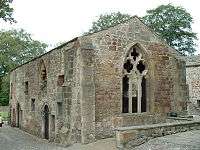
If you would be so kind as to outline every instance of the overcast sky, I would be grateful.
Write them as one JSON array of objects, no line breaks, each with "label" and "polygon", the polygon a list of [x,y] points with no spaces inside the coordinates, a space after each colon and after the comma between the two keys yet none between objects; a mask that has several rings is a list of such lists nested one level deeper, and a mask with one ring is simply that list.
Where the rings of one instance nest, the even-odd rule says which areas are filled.
[{"label": "overcast sky", "polygon": [[[147,9],[151,9],[155,8],[160,5],[165,4],[171,3],[176,6],[181,6],[185,8],[192,16],[194,20],[192,27],[194,32],[198,33],[198,37],[200,40],[200,5],[197,0],[117,0],[67,0],[13,0],[13,6],[15,11],[14,18],[19,22],[13,26],[7,23],[4,24],[0,24],[0,29],[18,28],[22,28],[33,35],[33,38],[47,43],[53,45],[59,42],[68,41],[75,37],[80,36],[82,33],[87,31],[91,26],[93,21],[97,20],[97,19],[100,14],[120,11],[120,12],[125,13],[132,15],[144,16]],[[199,52],[200,54],[200,46],[198,47]],[[200,44],[198,40],[198,45]]]}]

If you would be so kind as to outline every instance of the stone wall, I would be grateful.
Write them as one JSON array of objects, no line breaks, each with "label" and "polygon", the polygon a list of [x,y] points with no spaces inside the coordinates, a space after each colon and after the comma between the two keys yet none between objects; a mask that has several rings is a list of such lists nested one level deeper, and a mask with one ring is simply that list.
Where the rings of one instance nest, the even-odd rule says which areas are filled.
[{"label": "stone wall", "polygon": [[[114,136],[114,127],[119,125],[128,126],[135,124],[151,123],[155,122],[157,123],[162,122],[165,115],[159,115],[167,113],[170,111],[181,112],[186,109],[186,102],[187,94],[185,91],[186,86],[185,81],[185,64],[183,60],[175,50],[171,48],[165,43],[154,33],[145,26],[137,17],[134,17],[127,22],[93,34],[79,37],[13,70],[10,77],[11,81],[11,116],[12,124],[16,125],[31,133],[44,138],[47,130],[45,130],[45,116],[49,115],[49,140],[68,145],[79,142],[85,143],[94,142],[95,140]],[[146,84],[145,88],[146,92],[146,97],[145,112],[138,115],[131,112],[132,118],[128,113],[122,115],[122,83],[124,63],[133,46],[137,47],[142,57],[141,61],[145,64],[146,73],[145,76]],[[148,115],[153,118],[148,120]],[[44,111],[47,106],[48,112]],[[114,123],[121,122],[118,124]]]},{"label": "stone wall", "polygon": [[[91,60],[95,69],[93,74],[95,87],[95,93],[93,93],[93,101],[95,95],[95,109],[96,139],[111,137],[114,134],[112,120],[113,116],[119,116],[122,112],[122,78],[123,76],[122,71],[125,58],[131,47],[135,45],[140,48],[141,51],[144,56],[148,70],[147,79],[147,112],[155,113],[165,113],[172,111],[180,112],[186,109],[186,100],[187,94],[185,91],[186,87],[185,80],[185,71],[184,67],[185,63],[184,61],[177,52],[169,47],[153,33],[136,17],[126,23],[115,26],[103,31],[79,38],[80,42],[94,50],[89,52],[87,57],[89,60],[90,53],[94,51],[94,59]],[[93,114],[93,107],[92,112]]]},{"label": "stone wall", "polygon": [[155,45],[151,45],[149,49],[152,51],[153,55],[152,60],[154,60],[154,66],[152,69],[154,70],[155,92],[155,100],[154,111],[157,112],[171,112],[169,111],[179,112],[186,111],[187,107],[187,92],[186,79],[185,66],[185,62],[183,59],[179,59],[175,57],[171,56],[170,52],[169,54],[169,49],[160,45],[154,44]]},{"label": "stone wall", "polygon": [[[43,111],[45,106],[48,106],[49,112],[49,140],[65,144],[67,145],[74,142],[80,141],[80,137],[78,140],[78,135],[79,134],[75,133],[77,136],[74,136],[73,132],[77,132],[74,126],[80,125],[80,121],[77,125],[75,121],[71,122],[71,120],[77,120],[75,117],[80,116],[80,114],[74,115],[72,117],[67,115],[67,112],[73,113],[75,111],[72,109],[77,109],[75,104],[71,107],[73,100],[77,99],[77,94],[75,89],[69,89],[68,85],[64,82],[65,74],[65,70],[64,72],[66,66],[65,61],[65,51],[72,49],[75,51],[76,43],[72,41],[73,42],[68,43],[37,58],[19,67],[12,71],[10,76],[11,90],[10,96],[11,118],[11,122],[13,126],[18,126],[18,118],[20,119],[19,123],[20,123],[19,127],[24,130],[30,133],[38,136],[44,138],[44,132],[45,132]],[[42,68],[46,70],[46,79],[43,81],[42,73]],[[18,114],[17,109],[17,105],[21,106],[20,107],[20,117]],[[33,98],[35,101],[34,111],[32,102]],[[76,66],[75,65],[71,67],[75,70]],[[73,78],[76,75],[72,75]],[[71,93],[75,91],[75,94]]]},{"label": "stone wall", "polygon": [[200,113],[200,80],[200,57],[198,54],[197,56],[193,56],[186,58],[186,79],[188,86],[189,97],[188,106],[188,113],[191,115],[199,115]]},{"label": "stone wall", "polygon": [[122,114],[118,116],[112,118],[114,119],[112,120],[114,128],[121,127],[126,127],[136,125],[134,126],[145,125],[161,123],[165,123],[166,121],[167,114],[166,116],[166,114],[158,113],[141,113],[137,114]]}]

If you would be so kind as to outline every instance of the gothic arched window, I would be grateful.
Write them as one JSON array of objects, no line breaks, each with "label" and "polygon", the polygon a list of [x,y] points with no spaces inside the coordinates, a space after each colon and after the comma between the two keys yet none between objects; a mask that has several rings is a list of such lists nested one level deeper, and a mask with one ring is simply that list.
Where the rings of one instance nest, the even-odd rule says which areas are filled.
[{"label": "gothic arched window", "polygon": [[133,46],[126,57],[125,62],[123,66],[123,72],[122,87],[123,91],[122,96],[122,112],[125,113],[137,113],[146,112],[146,105],[147,107],[146,100],[146,79],[145,77],[147,73],[147,68],[145,63],[143,62],[145,61],[141,52],[140,48],[137,46]]}]

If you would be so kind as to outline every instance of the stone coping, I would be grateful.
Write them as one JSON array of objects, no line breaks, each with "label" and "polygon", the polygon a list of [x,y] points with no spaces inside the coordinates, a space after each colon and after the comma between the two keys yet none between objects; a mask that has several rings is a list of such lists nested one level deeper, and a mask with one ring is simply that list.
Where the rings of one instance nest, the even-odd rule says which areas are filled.
[{"label": "stone coping", "polygon": [[189,121],[193,121],[193,118],[189,118],[177,117],[167,117],[167,119],[180,120]]},{"label": "stone coping", "polygon": [[200,120],[196,120],[194,121],[184,121],[180,122],[166,123],[155,124],[147,125],[133,126],[125,127],[121,127],[115,128],[115,131],[119,131],[134,130],[140,130],[153,128],[164,127],[168,127],[175,126],[184,125],[193,124],[197,123],[200,124]]}]

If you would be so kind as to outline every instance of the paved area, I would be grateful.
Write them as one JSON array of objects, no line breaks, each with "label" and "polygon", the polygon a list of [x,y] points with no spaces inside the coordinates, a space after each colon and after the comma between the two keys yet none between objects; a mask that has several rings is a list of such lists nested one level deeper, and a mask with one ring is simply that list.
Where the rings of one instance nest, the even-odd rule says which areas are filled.
[{"label": "paved area", "polygon": [[57,146],[54,144],[49,143],[48,141],[38,138],[20,130],[16,128],[12,128],[7,126],[2,127],[4,128],[0,128],[0,150],[66,150],[66,148],[61,147]]},{"label": "paved area", "polygon": [[195,130],[197,131],[191,131],[179,133],[172,135],[170,135],[153,139],[149,141],[148,142],[143,144],[136,148],[134,149],[137,150],[200,150],[200,130]]},{"label": "paved area", "polygon": [[[20,130],[16,128],[12,128],[7,126],[2,127],[4,128],[0,128],[0,150],[118,150],[115,146],[115,139],[113,138],[108,139],[100,140],[94,143],[86,144],[88,145],[75,144],[72,146],[68,147],[64,147],[57,145],[53,143],[49,143],[48,141],[38,138]],[[196,130],[198,131],[193,131],[185,132],[158,138],[153,139],[144,144],[139,146],[139,147],[132,149],[135,150],[200,150],[200,130]]]},{"label": "paved area", "polygon": [[114,138],[101,140],[97,142],[88,144],[87,145],[75,144],[73,146],[67,147],[63,147],[57,144],[51,143],[50,143],[46,140],[38,138],[27,133],[16,128],[12,128],[8,126],[4,126],[3,128],[0,128],[0,150],[117,150],[115,146],[115,142]]}]

